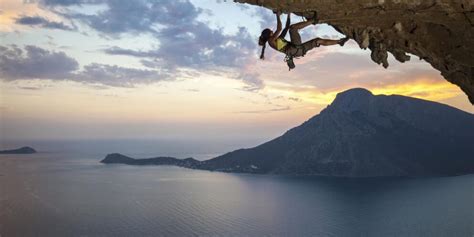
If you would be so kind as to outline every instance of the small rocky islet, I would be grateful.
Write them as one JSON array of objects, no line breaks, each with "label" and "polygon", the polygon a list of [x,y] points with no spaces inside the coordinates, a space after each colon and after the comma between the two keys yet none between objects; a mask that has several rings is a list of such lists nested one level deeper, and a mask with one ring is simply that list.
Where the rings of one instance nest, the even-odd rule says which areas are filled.
[{"label": "small rocky islet", "polygon": [[33,154],[38,152],[33,148],[26,146],[24,147],[23,147],[15,149],[4,150],[0,150],[0,154]]}]

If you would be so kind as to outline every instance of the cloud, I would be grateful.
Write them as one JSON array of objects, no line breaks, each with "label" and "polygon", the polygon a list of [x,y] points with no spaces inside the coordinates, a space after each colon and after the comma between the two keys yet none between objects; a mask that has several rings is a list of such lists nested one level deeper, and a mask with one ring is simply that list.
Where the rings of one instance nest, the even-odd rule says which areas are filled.
[{"label": "cloud", "polygon": [[251,114],[261,114],[274,112],[278,112],[291,110],[291,108],[290,106],[286,106],[284,107],[271,109],[263,110],[257,110],[239,111],[238,111],[234,113]]},{"label": "cloud", "polygon": [[292,101],[299,102],[301,101],[301,99],[296,97],[288,97],[288,99]]},{"label": "cloud", "polygon": [[39,3],[40,3],[47,6],[69,6],[74,5],[91,4],[95,4],[103,2],[103,0],[40,0]]},{"label": "cloud", "polygon": [[438,82],[441,78],[438,72],[434,70],[430,65],[422,61],[417,61],[405,63],[398,63],[390,56],[391,67],[385,69],[372,62],[367,52],[363,54],[351,54],[336,52],[327,54],[323,57],[316,59],[305,67],[312,65],[305,73],[315,75],[313,76],[325,79],[318,81],[318,87],[322,89],[340,87],[344,85],[362,85],[370,87],[380,87],[398,84],[405,84],[414,80],[422,78],[426,81]]},{"label": "cloud", "polygon": [[0,78],[5,80],[30,79],[63,79],[71,77],[73,71],[77,70],[79,65],[77,61],[62,52],[49,51],[32,45],[25,46],[24,50],[21,49],[14,45],[9,47],[0,46]]},{"label": "cloud", "polygon": [[[276,27],[276,16],[273,14],[271,10],[265,9],[267,8],[257,7],[259,8],[254,8],[254,10],[250,12],[251,16],[255,18],[258,22],[260,26],[261,29],[267,28]],[[241,5],[245,6],[244,4],[239,4],[237,5]],[[282,22],[283,24],[286,22]]]},{"label": "cloud", "polygon": [[438,80],[441,78],[438,72],[432,69],[430,65],[422,61],[416,61],[404,63],[397,63],[391,56],[389,59],[392,65],[387,70],[371,61],[369,51],[361,51],[354,45],[344,47],[344,50],[353,48],[356,53],[349,51],[349,53],[342,51],[343,48],[336,46],[320,47],[311,51],[304,57],[295,60],[296,70],[288,72],[280,60],[267,60],[260,65],[261,69],[266,71],[265,76],[265,81],[268,85],[277,83],[280,86],[286,86],[296,88],[316,88],[321,91],[328,91],[349,86],[378,87],[396,84],[402,84],[411,81],[415,78],[426,78],[426,80]]},{"label": "cloud", "polygon": [[124,0],[97,0],[93,1],[73,0],[44,0],[40,3],[49,7],[78,5],[87,4],[105,4],[107,9],[99,11],[95,14],[86,14],[78,12],[65,8],[61,11],[63,16],[81,21],[97,31],[105,34],[118,35],[122,33],[158,33],[157,28],[171,24],[179,26],[187,25],[191,25],[196,21],[197,17],[203,10],[195,7],[192,3],[187,0],[173,1],[158,1],[138,0],[134,1]]},{"label": "cloud", "polygon": [[[205,11],[196,7],[189,0],[173,1],[153,1],[139,0],[135,1],[123,0],[86,1],[70,0],[43,0],[42,4],[48,7],[79,5],[87,3],[104,3],[106,8],[93,14],[84,14],[65,7],[61,12],[62,16],[82,23],[104,35],[114,37],[120,37],[126,34],[149,34],[157,38],[159,46],[151,50],[143,51],[114,47],[104,49],[105,53],[112,55],[125,55],[140,58],[143,66],[153,69],[162,69],[174,73],[176,77],[180,77],[180,69],[189,69],[201,72],[212,71],[229,72],[229,75],[238,75],[233,78],[249,83],[251,88],[261,88],[264,84],[260,81],[257,74],[251,71],[251,67],[246,66],[255,64],[257,56],[257,47],[255,37],[251,36],[245,27],[240,27],[235,34],[227,34],[220,28],[214,29],[198,18]],[[247,74],[253,74],[252,78]]]},{"label": "cloud", "polygon": [[[166,5],[159,2],[148,2],[137,0],[138,1],[116,0],[112,0],[110,1],[106,1],[107,6],[107,10],[101,11],[94,15],[83,14],[79,13],[73,14],[66,14],[68,16],[82,21],[92,28],[102,33],[110,34],[131,33],[136,33],[157,32],[153,27],[157,22],[161,21],[163,17],[160,9],[164,9],[160,5]],[[165,1],[171,4],[175,3],[175,1]],[[174,10],[179,11],[179,7]]]},{"label": "cloud", "polygon": [[55,29],[66,30],[71,31],[76,29],[72,27],[65,24],[61,22],[58,22],[50,21],[45,18],[38,16],[21,16],[15,20],[15,23],[18,24],[23,25],[34,26],[51,29]]},{"label": "cloud", "polygon": [[100,84],[109,86],[120,87],[133,87],[139,84],[149,84],[164,80],[170,79],[169,75],[165,73],[161,73],[155,70],[147,70],[130,68],[94,63],[88,65],[84,66],[83,70],[74,75],[74,80],[82,82],[96,84]]},{"label": "cloud", "polygon": [[68,80],[91,84],[120,87],[132,87],[139,84],[150,84],[160,81],[173,79],[167,71],[139,69],[122,67],[114,65],[109,65],[94,63],[87,65],[80,69],[77,61],[62,52],[51,51],[34,46],[25,46],[23,50],[15,45],[8,47],[0,46],[0,79],[10,81],[26,79]]},{"label": "cloud", "polygon": [[40,87],[26,86],[23,86],[19,87],[19,89],[28,90],[41,90],[41,88]]},{"label": "cloud", "polygon": [[259,74],[254,72],[248,72],[250,73],[243,72],[238,75],[237,78],[243,81],[246,85],[243,89],[243,90],[252,92],[259,91],[259,90],[264,88],[265,86],[264,82],[260,79],[259,78]]},{"label": "cloud", "polygon": [[255,52],[256,44],[254,39],[244,27],[240,27],[235,35],[226,35],[219,29],[215,30],[200,22],[188,22],[182,25],[177,25],[173,22],[163,23],[167,27],[156,33],[161,45],[158,48],[147,51],[140,51],[114,47],[108,48],[104,50],[105,53],[113,55],[124,55],[150,59],[144,61],[144,66],[155,67],[166,67],[171,69],[178,67],[185,67],[197,69],[208,69],[218,67],[230,67],[232,68],[244,66],[250,62],[255,60],[256,54]]},{"label": "cloud", "polygon": [[300,98],[302,103],[323,104],[330,103],[338,92],[355,87],[364,87],[378,94],[398,94],[437,101],[455,97],[463,93],[456,87],[446,82],[439,73],[424,61],[413,60],[405,63],[396,62],[392,55],[388,58],[392,66],[386,69],[372,62],[370,58],[370,51],[361,51],[357,45],[349,44],[343,48],[338,46],[320,47],[311,51],[304,57],[295,60],[296,70],[288,72],[281,60],[275,60],[271,58],[259,64],[259,71],[264,71],[263,75],[266,86],[266,91],[290,97]]}]

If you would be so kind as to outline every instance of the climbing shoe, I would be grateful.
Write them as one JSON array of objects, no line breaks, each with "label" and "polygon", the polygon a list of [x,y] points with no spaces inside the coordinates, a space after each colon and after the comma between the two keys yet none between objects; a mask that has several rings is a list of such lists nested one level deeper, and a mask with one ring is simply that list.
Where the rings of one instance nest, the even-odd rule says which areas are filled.
[{"label": "climbing shoe", "polygon": [[286,62],[289,68],[289,71],[295,68],[296,67],[293,61],[293,59],[294,58],[290,57],[286,59]]}]

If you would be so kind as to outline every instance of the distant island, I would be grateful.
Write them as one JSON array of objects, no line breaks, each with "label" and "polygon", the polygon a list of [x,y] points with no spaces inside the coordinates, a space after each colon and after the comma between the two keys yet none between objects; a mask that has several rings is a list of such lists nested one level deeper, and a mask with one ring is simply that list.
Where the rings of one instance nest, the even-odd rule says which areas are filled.
[{"label": "distant island", "polygon": [[134,159],[123,155],[118,153],[114,153],[112,154],[108,154],[105,159],[102,160],[101,163],[110,164],[116,164],[139,165],[170,165],[191,168],[195,168],[193,167],[201,162],[192,158],[180,159],[169,157],[161,157],[142,159]]},{"label": "distant island", "polygon": [[236,150],[208,160],[200,161],[191,158],[179,159],[168,157],[160,157],[144,159],[135,159],[119,154],[110,154],[101,162],[106,164],[117,163],[132,165],[171,165],[188,168],[216,171],[267,174],[287,174],[356,177],[399,176],[442,176],[474,173],[474,115],[439,103],[397,95],[374,95],[366,89],[356,88],[338,94],[333,102],[324,110],[301,125],[290,130],[279,137],[253,148]]},{"label": "distant island", "polygon": [[37,152],[36,150],[30,147],[27,146],[16,149],[6,150],[0,150],[0,154],[32,154]]}]

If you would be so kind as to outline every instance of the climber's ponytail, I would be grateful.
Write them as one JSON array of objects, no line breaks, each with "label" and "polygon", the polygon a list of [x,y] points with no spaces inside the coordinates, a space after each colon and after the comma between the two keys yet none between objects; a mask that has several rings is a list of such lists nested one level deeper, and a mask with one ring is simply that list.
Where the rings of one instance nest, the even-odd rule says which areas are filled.
[{"label": "climber's ponytail", "polygon": [[264,60],[264,56],[266,45],[266,44],[272,33],[272,32],[269,28],[263,30],[260,37],[259,38],[259,45],[263,47],[262,48],[260,58],[262,60]]},{"label": "climber's ponytail", "polygon": [[261,54],[260,55],[260,59],[263,60],[264,60],[265,49],[266,47],[266,42],[264,42],[262,46]]}]

